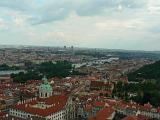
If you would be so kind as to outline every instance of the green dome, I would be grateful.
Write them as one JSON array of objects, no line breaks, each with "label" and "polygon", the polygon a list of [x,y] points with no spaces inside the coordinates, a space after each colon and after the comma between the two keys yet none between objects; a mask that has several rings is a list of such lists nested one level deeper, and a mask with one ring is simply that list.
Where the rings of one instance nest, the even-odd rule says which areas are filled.
[{"label": "green dome", "polygon": [[48,92],[53,90],[52,87],[48,82],[47,78],[45,76],[43,79],[42,77],[43,83],[40,85],[39,90],[42,91],[48,91]]},{"label": "green dome", "polygon": [[49,91],[47,92],[52,91],[52,87],[48,84],[41,84],[40,87],[41,90],[44,91]]}]

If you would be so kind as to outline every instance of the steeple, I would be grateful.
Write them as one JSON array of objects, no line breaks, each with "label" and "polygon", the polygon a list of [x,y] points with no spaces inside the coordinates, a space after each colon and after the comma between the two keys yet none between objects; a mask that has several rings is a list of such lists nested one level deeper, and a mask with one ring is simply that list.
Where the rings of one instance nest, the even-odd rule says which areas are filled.
[{"label": "steeple", "polygon": [[42,79],[43,83],[45,84],[49,84],[47,79],[45,75]]}]

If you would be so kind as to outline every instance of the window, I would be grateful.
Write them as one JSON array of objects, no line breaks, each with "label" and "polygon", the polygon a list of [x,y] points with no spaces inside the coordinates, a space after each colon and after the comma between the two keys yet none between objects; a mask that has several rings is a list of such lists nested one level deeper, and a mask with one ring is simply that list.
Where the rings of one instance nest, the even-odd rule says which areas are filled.
[{"label": "window", "polygon": [[45,97],[47,97],[47,93],[45,93]]}]

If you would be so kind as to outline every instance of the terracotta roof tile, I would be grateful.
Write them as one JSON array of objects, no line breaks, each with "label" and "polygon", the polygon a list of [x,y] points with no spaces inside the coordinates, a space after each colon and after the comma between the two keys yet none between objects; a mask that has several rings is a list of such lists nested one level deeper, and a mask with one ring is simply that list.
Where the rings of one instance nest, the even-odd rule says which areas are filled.
[{"label": "terracotta roof tile", "polygon": [[[14,109],[20,110],[22,111],[36,115],[42,116],[44,117],[56,112],[63,110],[67,102],[67,97],[63,95],[58,95],[60,96],[52,96],[48,98],[44,99],[39,99],[33,100],[29,102],[27,102],[24,104],[18,104],[14,106]],[[32,107],[32,105],[36,105],[39,102],[43,102],[48,105],[52,105],[54,106],[44,109],[43,109]]]},{"label": "terracotta roof tile", "polygon": [[109,108],[105,108],[99,111],[96,115],[96,116],[91,117],[87,120],[105,120],[111,116],[113,114],[114,110],[113,109],[108,107]]},{"label": "terracotta roof tile", "polygon": [[146,117],[142,116],[128,116],[122,119],[123,120],[150,120]]}]

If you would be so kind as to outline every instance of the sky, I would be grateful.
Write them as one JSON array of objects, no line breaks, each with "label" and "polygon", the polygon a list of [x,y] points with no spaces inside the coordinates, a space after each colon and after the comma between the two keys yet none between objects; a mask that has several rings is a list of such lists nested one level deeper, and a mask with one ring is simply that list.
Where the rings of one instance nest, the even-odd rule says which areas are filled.
[{"label": "sky", "polygon": [[160,0],[0,0],[0,44],[11,45],[30,45],[53,46],[70,46],[72,45],[76,47],[103,48],[114,49],[141,50],[148,50],[155,51],[160,50]]}]

